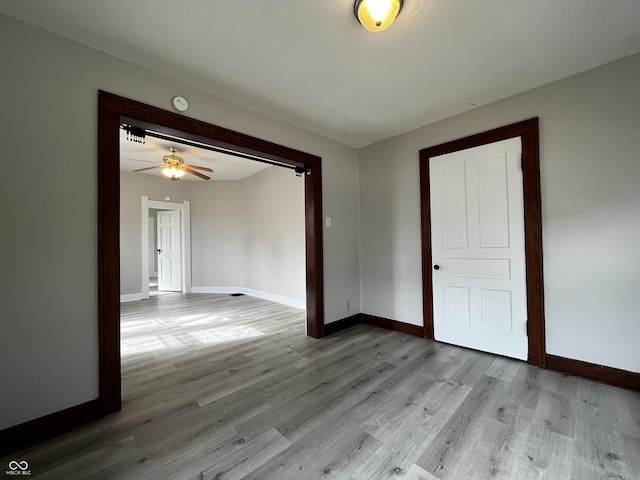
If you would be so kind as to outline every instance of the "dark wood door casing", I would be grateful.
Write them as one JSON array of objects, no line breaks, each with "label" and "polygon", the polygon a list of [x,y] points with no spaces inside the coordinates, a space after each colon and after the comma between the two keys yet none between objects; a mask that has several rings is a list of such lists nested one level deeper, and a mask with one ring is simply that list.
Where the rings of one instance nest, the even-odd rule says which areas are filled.
[{"label": "dark wood door casing", "polygon": [[120,122],[125,118],[143,127],[153,126],[155,130],[208,144],[302,168],[311,173],[304,176],[305,185],[306,277],[307,334],[315,339],[324,336],[323,251],[322,206],[322,163],[320,157],[207,123],[101,91],[98,96],[98,285],[99,361],[99,405],[101,414],[110,413],[121,409],[120,326],[119,208],[120,204],[119,139]]},{"label": "dark wood door casing", "polygon": [[543,273],[542,229],[538,117],[420,150],[420,178],[422,255],[423,301],[424,337],[430,339],[434,339],[432,273],[430,199],[430,186],[429,159],[433,157],[520,136],[522,143],[522,150],[525,238],[525,254],[528,326],[528,363],[545,368],[546,364]]}]

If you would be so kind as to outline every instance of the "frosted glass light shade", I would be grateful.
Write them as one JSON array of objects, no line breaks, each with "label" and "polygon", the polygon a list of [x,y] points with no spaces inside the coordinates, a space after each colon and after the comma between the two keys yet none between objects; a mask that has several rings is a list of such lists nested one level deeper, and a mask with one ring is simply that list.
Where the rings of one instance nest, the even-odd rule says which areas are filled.
[{"label": "frosted glass light shade", "polygon": [[185,170],[172,165],[173,166],[168,166],[162,169],[162,173],[168,177],[173,178],[173,177],[178,178],[179,178],[185,175]]},{"label": "frosted glass light shade", "polygon": [[354,12],[356,17],[363,27],[370,31],[375,32],[381,31],[385,29],[394,21],[401,9],[403,4],[403,0],[356,0],[354,7]]}]

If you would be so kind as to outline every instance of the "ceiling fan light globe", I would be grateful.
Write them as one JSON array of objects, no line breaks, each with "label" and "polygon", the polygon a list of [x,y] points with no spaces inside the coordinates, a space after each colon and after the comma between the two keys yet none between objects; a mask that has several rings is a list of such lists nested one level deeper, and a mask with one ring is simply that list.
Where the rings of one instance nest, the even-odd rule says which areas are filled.
[{"label": "ceiling fan light globe", "polygon": [[165,167],[162,171],[162,173],[166,176],[172,178],[180,178],[186,174],[185,170],[177,167],[173,165]]}]

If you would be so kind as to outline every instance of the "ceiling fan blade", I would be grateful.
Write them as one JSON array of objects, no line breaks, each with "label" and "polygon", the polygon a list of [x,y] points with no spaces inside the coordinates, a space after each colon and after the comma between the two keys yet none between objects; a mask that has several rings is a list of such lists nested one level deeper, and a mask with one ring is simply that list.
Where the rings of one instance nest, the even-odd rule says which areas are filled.
[{"label": "ceiling fan blade", "polygon": [[205,180],[210,180],[210,177],[209,177],[198,172],[194,170],[189,166],[185,165],[186,169],[186,171],[201,178]]},{"label": "ceiling fan blade", "polygon": [[188,166],[193,169],[203,170],[204,171],[213,172],[213,170],[211,168],[205,167],[189,164]]},{"label": "ceiling fan blade", "polygon": [[127,158],[124,160],[129,161],[141,162],[150,163],[157,163],[157,161],[153,160],[138,159],[132,158]]},{"label": "ceiling fan blade", "polygon": [[133,170],[134,172],[138,172],[153,169],[158,168],[162,168],[166,165],[154,165],[156,166],[149,167]]}]

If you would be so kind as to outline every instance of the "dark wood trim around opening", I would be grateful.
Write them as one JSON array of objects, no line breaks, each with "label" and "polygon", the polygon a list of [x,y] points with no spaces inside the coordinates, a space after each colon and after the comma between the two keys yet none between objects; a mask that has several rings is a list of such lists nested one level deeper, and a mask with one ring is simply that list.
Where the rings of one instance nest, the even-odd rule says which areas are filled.
[{"label": "dark wood trim around opening", "polygon": [[99,352],[99,398],[100,414],[106,414],[119,410],[121,405],[119,253],[119,191],[120,187],[119,168],[119,127],[123,119],[142,127],[152,127],[157,131],[252,155],[307,169],[311,174],[305,176],[306,284],[307,334],[315,338],[323,337],[324,331],[322,205],[322,169],[320,157],[147,105],[105,92],[100,91],[98,97],[98,264]]},{"label": "dark wood trim around opening", "polygon": [[521,137],[523,154],[523,177],[526,273],[527,288],[528,336],[529,345],[528,363],[546,368],[543,275],[541,198],[540,187],[539,141],[538,117],[421,150],[420,155],[421,213],[424,337],[434,339],[432,292],[432,276],[429,159],[433,157],[516,137]]}]

